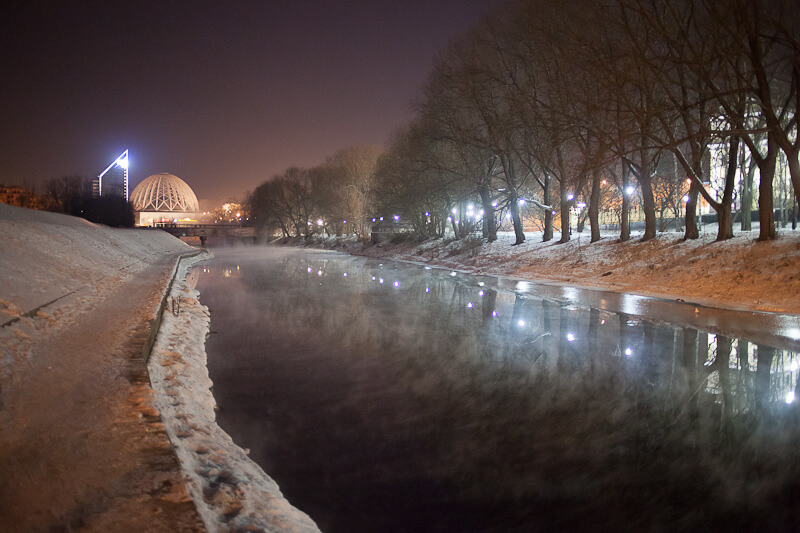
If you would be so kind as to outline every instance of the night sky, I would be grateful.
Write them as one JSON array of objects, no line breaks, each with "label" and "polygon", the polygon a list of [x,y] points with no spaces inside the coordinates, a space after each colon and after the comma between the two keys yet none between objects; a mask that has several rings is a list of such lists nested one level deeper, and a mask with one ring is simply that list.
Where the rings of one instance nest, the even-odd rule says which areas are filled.
[{"label": "night sky", "polygon": [[195,191],[203,208],[242,194],[288,166],[315,166],[339,149],[354,144],[385,144],[393,131],[412,117],[411,102],[418,97],[435,57],[453,37],[467,30],[501,0],[336,1],[270,0],[244,2],[110,1],[75,1],[41,2],[27,0],[6,2],[0,10],[0,98],[0,183],[37,186],[47,179],[69,174],[97,175],[126,148],[130,150],[131,189],[147,176],[166,171],[185,179]]}]

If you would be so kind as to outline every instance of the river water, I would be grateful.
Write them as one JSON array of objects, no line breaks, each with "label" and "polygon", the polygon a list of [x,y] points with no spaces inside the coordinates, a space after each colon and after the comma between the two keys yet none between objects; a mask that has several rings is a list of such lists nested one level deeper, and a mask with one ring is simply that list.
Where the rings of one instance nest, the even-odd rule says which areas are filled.
[{"label": "river water", "polygon": [[795,397],[799,357],[797,317],[719,311],[689,304],[480,277],[400,263],[385,263],[325,251],[275,248],[214,249],[215,258],[199,268],[200,301],[211,308],[211,334],[207,342],[208,366],[219,408],[218,423],[277,481],[286,497],[328,532],[433,531],[545,531],[798,530],[800,526],[800,427]]}]

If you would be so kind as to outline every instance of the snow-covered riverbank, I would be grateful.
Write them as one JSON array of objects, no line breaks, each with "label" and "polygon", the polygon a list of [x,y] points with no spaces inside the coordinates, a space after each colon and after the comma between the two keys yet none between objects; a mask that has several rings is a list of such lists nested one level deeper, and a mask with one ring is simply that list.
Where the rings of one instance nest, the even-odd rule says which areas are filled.
[{"label": "snow-covered riverbank", "polygon": [[215,401],[210,389],[212,385],[206,366],[205,339],[209,331],[210,316],[207,308],[199,303],[197,292],[186,279],[187,273],[193,264],[205,260],[206,255],[181,261],[167,304],[160,329],[149,362],[151,382],[156,393],[157,406],[185,472],[189,491],[209,531],[318,531],[312,520],[304,513],[293,507],[282,495],[277,484],[215,423]]},{"label": "snow-covered riverbank", "polygon": [[[350,242],[342,248],[349,253],[382,259],[410,261],[481,274],[503,275],[540,283],[555,283],[673,299],[683,299],[718,307],[800,314],[800,231],[779,231],[779,239],[772,242],[757,242],[758,231],[739,233],[732,240],[716,243],[712,233],[705,233],[699,240],[683,241],[681,234],[663,233],[650,242],[640,242],[637,238],[623,244],[610,234],[590,245],[587,231],[579,239],[576,234],[569,243],[541,242],[541,234],[531,233],[523,244],[515,246],[513,234],[501,233],[496,242],[489,244],[476,237],[458,241],[435,239],[422,242],[386,242],[372,247]],[[327,239],[327,245],[332,246],[335,239]]]}]

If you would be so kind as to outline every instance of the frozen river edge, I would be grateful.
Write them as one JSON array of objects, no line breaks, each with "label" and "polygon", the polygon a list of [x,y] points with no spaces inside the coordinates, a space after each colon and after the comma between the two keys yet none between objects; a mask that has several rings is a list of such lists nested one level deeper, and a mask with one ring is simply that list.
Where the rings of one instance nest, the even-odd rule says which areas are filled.
[{"label": "frozen river edge", "polygon": [[210,311],[198,301],[199,293],[186,282],[187,273],[195,265],[210,258],[210,253],[179,259],[171,290],[166,294],[162,321],[148,362],[151,384],[156,396],[156,406],[162,417],[168,435],[181,464],[189,492],[208,531],[253,530],[299,532],[320,531],[310,517],[294,507],[283,497],[277,484],[216,423],[215,402],[211,389],[212,385],[206,365],[205,340],[209,333]]}]

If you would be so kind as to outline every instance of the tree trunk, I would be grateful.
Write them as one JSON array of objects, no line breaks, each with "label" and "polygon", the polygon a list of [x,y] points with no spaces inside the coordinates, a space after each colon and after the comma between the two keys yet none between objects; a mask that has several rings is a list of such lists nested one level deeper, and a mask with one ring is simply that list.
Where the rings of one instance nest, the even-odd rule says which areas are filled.
[{"label": "tree trunk", "polygon": [[[797,158],[800,154],[800,149],[786,154],[794,193],[794,198],[797,199],[800,192],[800,159]],[[792,201],[792,206],[795,204]]]},{"label": "tree trunk", "polygon": [[730,145],[728,157],[728,162],[723,195],[718,211],[718,233],[716,241],[722,241],[733,238],[733,230],[732,199],[736,172],[738,165],[738,153],[740,140],[737,135],[733,135],[730,140]]},{"label": "tree trunk", "polygon": [[767,155],[763,162],[759,167],[760,173],[759,196],[759,210],[760,232],[758,240],[761,241],[774,240],[776,237],[776,233],[774,221],[773,196],[773,183],[776,164],[777,152],[776,146],[773,140],[773,132],[768,133],[768,146]]},{"label": "tree trunk", "polygon": [[685,208],[685,227],[684,240],[695,239],[699,239],[699,231],[697,223],[697,206],[699,194],[698,186],[693,179],[688,194],[687,193],[688,199]]},{"label": "tree trunk", "polygon": [[[548,208],[545,212],[543,242],[547,242],[553,239],[553,210]],[[549,173],[545,172],[543,194],[543,203],[548,206],[552,206],[551,200],[552,192],[552,181]]]},{"label": "tree trunk", "polygon": [[478,191],[481,197],[482,205],[484,212],[483,218],[482,233],[484,238],[488,239],[488,242],[494,242],[497,238],[497,232],[495,214],[495,210],[492,204],[489,186],[483,183],[479,188]]},{"label": "tree trunk", "polygon": [[756,167],[755,161],[751,158],[746,172],[743,172],[743,178],[741,182],[741,231],[750,231],[752,228],[752,191],[754,175]]},{"label": "tree trunk", "polygon": [[640,241],[647,241],[655,238],[657,229],[657,221],[650,169],[648,162],[648,158],[645,150],[640,150],[640,172],[638,178],[643,204],[645,219],[645,231]]},{"label": "tree trunk", "polygon": [[570,224],[570,209],[571,201],[567,199],[568,192],[566,190],[564,177],[562,176],[560,183],[560,210],[561,234],[560,243],[567,243],[570,239],[570,233],[571,229]]},{"label": "tree trunk", "polygon": [[591,237],[590,242],[594,243],[600,240],[599,212],[600,206],[601,178],[599,170],[594,170],[592,177],[592,188],[590,197],[589,212],[589,217],[591,232]]},{"label": "tree trunk", "polygon": [[523,243],[525,239],[522,223],[519,212],[518,198],[515,191],[512,195],[510,205],[510,210],[516,239],[514,245],[518,245]]}]

